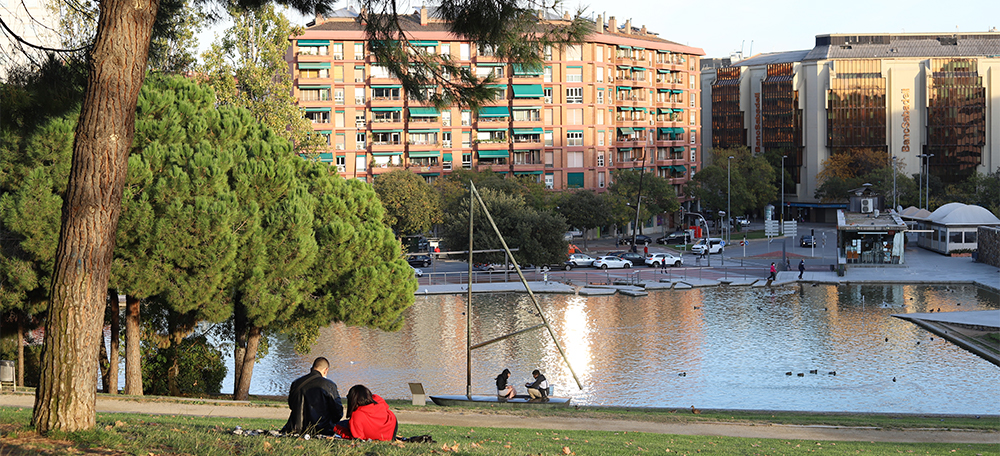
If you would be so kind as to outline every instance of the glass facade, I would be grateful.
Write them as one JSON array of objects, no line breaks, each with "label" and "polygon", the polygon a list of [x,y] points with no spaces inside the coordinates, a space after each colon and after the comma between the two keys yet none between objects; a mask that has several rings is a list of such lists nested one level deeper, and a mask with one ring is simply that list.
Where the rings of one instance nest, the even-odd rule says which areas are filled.
[{"label": "glass facade", "polygon": [[736,67],[718,68],[716,81],[712,84],[712,140],[714,148],[724,148],[735,147],[747,144],[747,132],[744,126],[744,114],[740,109],[740,83],[741,67]]},{"label": "glass facade", "polygon": [[795,192],[795,184],[800,183],[800,171],[802,164],[803,143],[802,138],[802,111],[799,107],[798,92],[793,87],[794,65],[791,61],[787,63],[771,64],[766,67],[766,78],[762,81],[761,94],[761,118],[763,129],[761,133],[762,144],[765,151],[777,150],[786,155],[785,168],[792,177],[791,182],[786,182],[785,193]]},{"label": "glass facade", "polygon": [[952,59],[936,58],[931,60],[931,74],[928,79],[927,142],[923,153],[932,154],[930,172],[948,184],[964,180],[975,171],[981,160],[986,138],[986,89],[978,72],[976,59]]},{"label": "glass facade", "polygon": [[827,145],[833,154],[856,148],[887,150],[886,133],[886,81],[881,72],[881,61],[876,59],[854,59],[831,62],[831,75],[827,103]]}]

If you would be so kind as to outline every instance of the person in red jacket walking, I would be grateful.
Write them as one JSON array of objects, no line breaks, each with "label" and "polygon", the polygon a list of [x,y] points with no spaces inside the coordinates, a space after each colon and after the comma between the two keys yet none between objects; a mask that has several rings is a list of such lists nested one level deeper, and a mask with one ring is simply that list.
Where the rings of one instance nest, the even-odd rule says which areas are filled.
[{"label": "person in red jacket walking", "polygon": [[347,418],[336,425],[335,430],[342,438],[348,439],[377,440],[390,441],[394,440],[398,426],[397,419],[386,403],[384,399],[377,395],[372,394],[368,388],[362,385],[355,385],[349,391],[347,397],[348,404],[347,409]]}]

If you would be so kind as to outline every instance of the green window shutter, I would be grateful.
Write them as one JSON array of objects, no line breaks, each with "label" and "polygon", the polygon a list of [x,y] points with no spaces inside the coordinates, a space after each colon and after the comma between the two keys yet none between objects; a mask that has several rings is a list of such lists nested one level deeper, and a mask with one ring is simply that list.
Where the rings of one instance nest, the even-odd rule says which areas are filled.
[{"label": "green window shutter", "polygon": [[567,173],[567,188],[584,188],[584,173]]}]

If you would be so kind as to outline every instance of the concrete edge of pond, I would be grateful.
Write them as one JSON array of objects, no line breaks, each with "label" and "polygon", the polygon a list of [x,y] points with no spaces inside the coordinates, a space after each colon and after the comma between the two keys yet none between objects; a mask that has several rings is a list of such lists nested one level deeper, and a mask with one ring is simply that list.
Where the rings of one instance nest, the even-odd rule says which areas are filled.
[{"label": "concrete edge of pond", "polygon": [[[1000,322],[1000,310],[991,311],[951,312],[940,314],[928,313],[906,314],[893,314],[892,316],[915,324],[955,344],[995,365],[1000,366],[1000,355],[976,342],[974,336],[978,332],[991,332],[1000,331],[996,325]],[[953,318],[941,318],[941,316],[955,317],[962,313],[960,321]]]}]

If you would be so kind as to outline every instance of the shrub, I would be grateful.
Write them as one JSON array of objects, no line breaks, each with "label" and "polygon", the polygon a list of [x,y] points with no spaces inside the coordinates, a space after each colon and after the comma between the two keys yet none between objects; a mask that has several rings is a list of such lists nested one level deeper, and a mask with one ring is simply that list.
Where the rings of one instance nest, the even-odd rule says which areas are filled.
[{"label": "shrub", "polygon": [[184,338],[180,344],[174,344],[167,348],[158,348],[153,344],[143,343],[143,389],[145,394],[160,395],[169,395],[169,371],[173,357],[177,357],[177,372],[176,381],[180,395],[197,396],[219,393],[227,371],[221,351],[209,343],[205,335],[197,335]]}]

